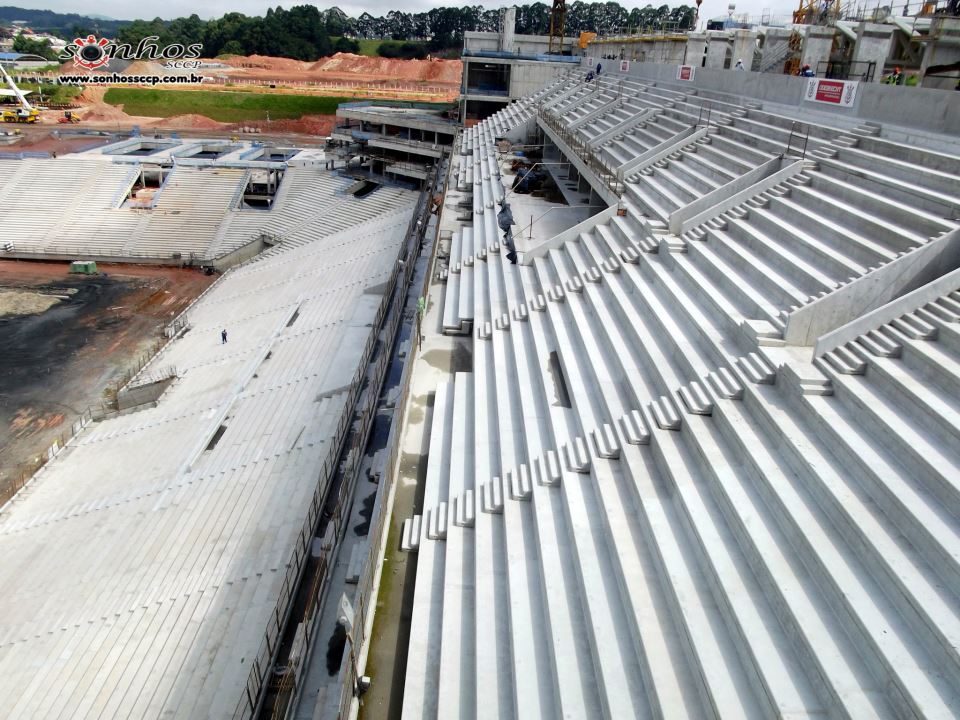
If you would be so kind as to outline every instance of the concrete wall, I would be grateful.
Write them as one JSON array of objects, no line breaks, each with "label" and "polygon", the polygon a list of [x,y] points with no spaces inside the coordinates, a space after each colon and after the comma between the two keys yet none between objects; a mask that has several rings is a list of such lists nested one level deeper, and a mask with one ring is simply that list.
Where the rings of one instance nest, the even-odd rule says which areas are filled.
[{"label": "concrete wall", "polygon": [[680,64],[684,62],[688,41],[684,39],[666,39],[659,37],[643,38],[643,36],[617,43],[616,42],[597,44],[591,44],[589,54],[594,57],[613,55],[620,59],[641,62],[671,63]]},{"label": "concrete wall", "polygon": [[596,226],[607,223],[618,213],[617,205],[612,205],[577,224],[565,231],[543,242],[535,248],[527,250],[521,253],[520,263],[524,265],[532,265],[535,258],[544,256],[552,249],[558,248],[567,242],[578,239],[580,234],[592,231]]},{"label": "concrete wall", "polygon": [[500,39],[500,50],[504,52],[512,53],[516,51],[515,34],[515,27],[516,7],[510,7],[503,10],[503,22],[502,33]]},{"label": "concrete wall", "polygon": [[855,338],[905,314],[920,308],[929,303],[960,288],[960,269],[956,269],[905,295],[873,311],[861,316],[852,322],[818,339],[814,352],[815,357],[821,355]]},{"label": "concrete wall", "polygon": [[246,244],[212,261],[213,267],[220,271],[224,271],[232,267],[248,260],[265,250],[267,246],[262,239],[258,237]]},{"label": "concrete wall", "polygon": [[[542,54],[547,52],[549,48],[549,36],[535,35],[517,35],[510,32],[508,37],[501,37],[500,33],[490,32],[471,32],[464,32],[464,49],[470,51],[484,50],[495,51],[501,51],[519,54]],[[564,48],[571,49],[576,48],[577,38],[564,38]]]},{"label": "concrete wall", "polygon": [[564,73],[576,68],[574,64],[529,61],[512,61],[509,92],[511,99],[517,99],[532,94]]},{"label": "concrete wall", "polygon": [[464,33],[464,49],[476,51],[482,50],[497,51],[500,49],[500,39],[498,33],[488,32],[477,32],[469,31]]},{"label": "concrete wall", "polygon": [[750,69],[756,46],[758,35],[755,31],[744,29],[736,29],[733,34],[733,63],[735,67],[737,60],[742,60],[746,69]]},{"label": "concrete wall", "polygon": [[135,407],[150,403],[155,403],[175,378],[175,375],[167,378],[154,382],[130,388],[124,388],[117,395],[118,409],[122,411]]},{"label": "concrete wall", "polygon": [[733,56],[733,43],[726,31],[712,31],[708,33],[709,39],[707,50],[707,54],[706,67],[717,69],[733,69],[736,60]]},{"label": "concrete wall", "polygon": [[[826,352],[860,334],[832,334],[832,341],[821,337],[854,321],[858,318],[957,269],[960,265],[960,230],[955,230],[907,253],[894,261],[882,266],[827,295],[794,311],[788,316],[784,337],[787,344],[804,346],[817,345],[817,353]],[[909,310],[902,310],[898,315]]]},{"label": "concrete wall", "polygon": [[933,66],[949,65],[960,61],[960,18],[939,17],[933,19],[930,34],[934,39],[928,43],[921,67],[921,73],[924,77],[922,86],[926,87],[953,91],[957,84],[956,73],[949,73],[954,77],[944,76],[926,76],[927,69]]},{"label": "concrete wall", "polygon": [[707,38],[706,33],[696,33],[692,32],[688,34],[688,38],[685,50],[685,58],[681,64],[693,65],[698,68],[702,66],[706,50]]},{"label": "concrete wall", "polygon": [[760,61],[760,68],[762,72],[770,72],[774,74],[782,74],[783,65],[788,56],[791,31],[777,28],[768,28],[766,31]]},{"label": "concrete wall", "polygon": [[[954,92],[878,84],[860,84],[853,108],[840,108],[818,103],[804,102],[803,97],[807,79],[779,74],[744,73],[698,67],[693,82],[680,82],[676,80],[677,66],[652,63],[631,63],[627,76],[664,83],[674,89],[694,87],[794,107],[801,112],[812,112],[858,121],[869,121],[936,133],[960,135],[960,92]],[[620,72],[615,68],[611,67],[611,74]]]}]

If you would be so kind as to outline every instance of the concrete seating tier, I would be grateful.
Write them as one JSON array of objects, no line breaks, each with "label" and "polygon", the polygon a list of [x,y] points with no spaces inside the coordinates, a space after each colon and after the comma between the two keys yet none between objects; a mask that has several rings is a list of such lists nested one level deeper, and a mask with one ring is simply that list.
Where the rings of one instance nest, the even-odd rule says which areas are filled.
[{"label": "concrete seating tier", "polygon": [[361,199],[345,193],[354,180],[333,175],[316,166],[292,166],[287,168],[271,210],[240,209],[237,204],[247,177],[245,169],[179,165],[169,172],[152,209],[121,208],[125,195],[140,173],[138,165],[105,162],[101,157],[68,156],[55,160],[28,159],[0,161],[0,195],[6,208],[4,227],[14,252],[98,257],[216,259],[265,236],[290,246],[310,242],[320,234],[334,234],[356,223],[358,217],[371,218],[403,208],[409,201],[408,191],[386,186]]},{"label": "concrete seating tier", "polygon": [[234,209],[228,214],[207,252],[208,257],[217,257],[253,241],[262,234],[274,237],[285,245],[297,245],[308,241],[319,233],[332,234],[352,225],[360,218],[371,218],[381,213],[389,213],[410,201],[406,191],[391,187],[383,186],[364,198],[356,198],[346,193],[346,189],[354,183],[353,179],[332,175],[317,167],[290,167],[286,170],[273,206],[270,210]]},{"label": "concrete seating tier", "polygon": [[[187,326],[142,373],[138,381],[163,367],[176,367],[176,377],[156,404],[94,424],[76,437],[0,512],[0,583],[0,716],[7,718],[70,717],[231,717],[245,698],[248,679],[268,626],[285,610],[287,574],[308,510],[326,478],[324,468],[356,369],[407,229],[415,194],[407,192],[407,207],[303,244],[280,249],[223,275],[187,312]],[[228,343],[221,343],[220,329],[228,330]]]},{"label": "concrete seating tier", "polygon": [[[627,191],[624,217],[614,217],[524,265],[511,265],[499,251],[490,181],[475,183],[473,221],[454,234],[443,306],[459,330],[472,321],[473,371],[454,375],[436,391],[422,520],[408,546],[419,553],[403,705],[404,718],[623,717],[953,717],[960,706],[960,594],[958,486],[960,471],[960,291],[929,302],[811,362],[809,350],[782,346],[783,312],[953,228],[952,222],[927,207],[892,207],[879,201],[873,178],[808,169],[713,217],[685,236],[651,235],[642,201]],[[675,158],[659,171],[682,165],[668,180],[687,186],[678,209],[702,196],[733,168],[718,153],[707,166]],[[741,159],[769,151],[724,128],[690,156],[709,148]],[[494,151],[483,123],[471,129],[468,162]],[[679,104],[696,98],[650,87],[643,95]],[[647,176],[649,187],[664,188],[664,173]],[[750,126],[768,140],[777,133]]]}]

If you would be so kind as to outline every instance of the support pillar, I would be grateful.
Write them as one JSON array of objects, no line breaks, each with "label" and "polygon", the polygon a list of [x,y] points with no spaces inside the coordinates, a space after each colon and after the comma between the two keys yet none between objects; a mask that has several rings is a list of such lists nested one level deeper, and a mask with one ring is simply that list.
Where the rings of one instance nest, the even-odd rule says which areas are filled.
[{"label": "support pillar", "polygon": [[852,60],[856,62],[875,62],[873,82],[881,82],[885,65],[890,55],[893,39],[893,26],[874,23],[861,22],[857,28],[857,37]]},{"label": "support pillar", "polygon": [[836,31],[833,27],[813,26],[808,26],[806,36],[803,42],[801,65],[807,64],[816,72],[821,62],[830,61]]}]

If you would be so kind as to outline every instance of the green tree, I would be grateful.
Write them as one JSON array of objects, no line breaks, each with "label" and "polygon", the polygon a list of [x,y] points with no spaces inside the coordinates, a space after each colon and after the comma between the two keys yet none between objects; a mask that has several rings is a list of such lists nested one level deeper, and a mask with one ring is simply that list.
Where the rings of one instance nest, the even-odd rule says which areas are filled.
[{"label": "green tree", "polygon": [[346,37],[340,37],[333,45],[333,53],[349,53],[358,54],[360,50],[359,43]]},{"label": "green tree", "polygon": [[219,50],[218,55],[242,55],[246,53],[244,47],[238,40],[234,39],[225,43]]},{"label": "green tree", "polygon": [[58,57],[58,53],[52,49],[49,40],[34,40],[21,34],[14,37],[12,47],[13,51],[19,53],[38,55],[50,60],[56,60]]}]

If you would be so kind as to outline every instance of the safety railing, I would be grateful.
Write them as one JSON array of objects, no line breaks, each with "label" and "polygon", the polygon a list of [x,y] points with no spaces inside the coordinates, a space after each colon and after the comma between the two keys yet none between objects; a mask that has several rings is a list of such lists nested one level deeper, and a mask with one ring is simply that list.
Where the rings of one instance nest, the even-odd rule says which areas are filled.
[{"label": "safety railing", "polygon": [[787,157],[798,157],[805,159],[806,152],[810,129],[808,125],[795,121],[792,122],[790,132],[784,154]]},{"label": "safety railing", "polygon": [[598,153],[592,151],[588,143],[578,135],[567,130],[560,121],[559,117],[541,105],[537,109],[537,117],[585,164],[616,197],[621,197],[624,191],[624,187],[617,175],[616,169],[608,165],[601,158]]}]

